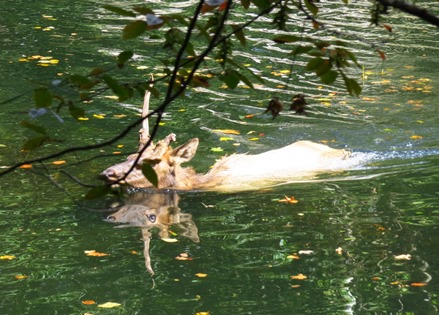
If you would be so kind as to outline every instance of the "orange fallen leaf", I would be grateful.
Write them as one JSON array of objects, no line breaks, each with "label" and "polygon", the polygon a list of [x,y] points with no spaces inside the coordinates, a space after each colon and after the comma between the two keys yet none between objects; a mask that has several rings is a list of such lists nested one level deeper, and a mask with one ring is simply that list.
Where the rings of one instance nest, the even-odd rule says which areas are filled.
[{"label": "orange fallen leaf", "polygon": [[300,280],[304,280],[307,279],[307,276],[306,276],[301,273],[300,273],[297,275],[290,276],[290,279]]},{"label": "orange fallen leaf", "polygon": [[25,169],[31,169],[32,167],[32,165],[30,164],[24,164],[22,165],[18,168]]},{"label": "orange fallen leaf", "polygon": [[424,282],[414,282],[409,285],[415,287],[420,287],[427,286],[428,284]]},{"label": "orange fallen leaf", "polygon": [[285,198],[283,199],[278,200],[278,202],[288,203],[293,204],[298,203],[298,200],[294,199],[296,198],[292,196],[292,197],[285,196]]},{"label": "orange fallen leaf", "polygon": [[214,132],[218,132],[226,134],[231,134],[238,135],[241,133],[237,130],[229,129],[216,129],[218,130],[213,130]]},{"label": "orange fallen leaf", "polygon": [[248,114],[248,115],[243,116],[248,119],[250,119],[254,117],[256,115],[252,114]]},{"label": "orange fallen leaf", "polygon": [[52,164],[57,165],[61,165],[66,163],[66,161],[64,160],[60,160],[52,162]]},{"label": "orange fallen leaf", "polygon": [[99,257],[108,256],[109,254],[98,252],[95,250],[85,250],[84,253],[88,256],[95,257]]},{"label": "orange fallen leaf", "polygon": [[83,300],[81,303],[85,305],[93,305],[97,303],[93,300]]},{"label": "orange fallen leaf", "polygon": [[381,278],[377,276],[373,277],[372,278],[373,281],[377,281],[381,280]]}]

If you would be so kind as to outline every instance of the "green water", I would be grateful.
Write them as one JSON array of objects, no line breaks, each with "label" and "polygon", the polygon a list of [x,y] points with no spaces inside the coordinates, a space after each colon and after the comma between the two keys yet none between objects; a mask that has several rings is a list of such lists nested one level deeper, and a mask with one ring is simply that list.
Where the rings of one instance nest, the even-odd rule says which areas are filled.
[{"label": "green water", "polygon": [[[61,168],[86,183],[98,183],[94,175],[120,160],[118,156],[87,160],[96,155],[110,155],[114,151],[128,152],[136,147],[136,133],[121,141],[124,147],[113,146],[96,151],[62,157],[67,163],[62,166],[48,166],[58,186],[49,179],[44,168],[35,164],[34,170],[19,170],[0,179],[0,256],[13,255],[13,260],[0,259],[0,314],[194,314],[201,311],[216,314],[308,314],[368,313],[438,314],[439,271],[439,195],[438,84],[439,31],[400,14],[390,22],[394,27],[393,34],[382,35],[380,31],[367,31],[368,22],[342,18],[339,11],[328,10],[323,17],[337,25],[347,24],[353,33],[372,41],[385,41],[386,63],[364,44],[358,42],[357,50],[365,70],[356,74],[364,86],[361,98],[348,97],[341,86],[326,87],[308,73],[296,72],[289,81],[270,73],[291,68],[264,34],[264,21],[250,32],[256,48],[240,52],[242,61],[263,69],[267,84],[259,90],[238,89],[234,91],[223,89],[190,91],[171,107],[159,136],[176,133],[180,144],[195,136],[202,140],[192,164],[197,170],[206,171],[221,154],[210,149],[220,147],[226,152],[262,152],[299,140],[328,141],[331,146],[375,153],[381,158],[371,165],[321,181],[290,184],[263,191],[229,194],[191,192],[181,193],[178,206],[182,214],[191,214],[199,236],[198,243],[184,236],[185,229],[172,225],[170,237],[179,240],[173,243],[160,241],[157,230],[153,230],[150,245],[151,266],[155,273],[153,278],[145,269],[141,228],[118,228],[103,219],[108,215],[91,209],[102,208],[107,200],[85,203],[80,197],[86,190],[55,170]],[[153,42],[116,42],[123,22],[99,9],[94,1],[15,1],[2,6],[0,69],[1,76],[0,101],[31,90],[37,80],[50,81],[72,72],[86,73],[95,64],[109,65],[117,52],[123,49],[140,50],[133,68],[142,65],[153,67],[151,56],[163,54],[163,50]],[[75,123],[65,114],[66,124],[61,124],[52,116],[42,117],[65,142],[51,144],[44,151],[49,153],[78,143],[87,144],[105,140],[137,117],[138,99],[122,106],[105,97],[83,106],[90,111],[90,121]],[[0,113],[0,165],[2,169],[14,161],[29,158],[18,150],[31,133],[17,126],[25,118],[32,104],[31,93],[2,107]],[[306,93],[312,105],[308,117],[286,113],[274,120],[267,115],[259,115],[270,98],[277,93],[285,100],[300,92]],[[60,62],[43,68],[34,60],[22,63],[21,58],[35,55],[50,56]],[[82,303],[88,300],[121,303],[119,308],[105,309]],[[160,3],[162,11],[177,6],[190,13],[189,3]],[[217,129],[239,129],[240,135],[218,134]],[[294,196],[299,203],[291,204],[276,202],[286,196]],[[85,256],[88,249],[109,255],[100,257]],[[395,255],[410,254],[411,260],[396,260]],[[357,15],[366,16],[365,8],[357,4]],[[177,260],[185,252],[193,260]],[[248,114],[259,114],[253,119],[241,119]],[[219,141],[224,135],[234,140]],[[125,114],[126,118],[116,118],[114,114]],[[149,75],[146,68],[138,77]],[[288,88],[278,89],[279,84],[287,84]],[[433,0],[429,7],[439,9]]]}]

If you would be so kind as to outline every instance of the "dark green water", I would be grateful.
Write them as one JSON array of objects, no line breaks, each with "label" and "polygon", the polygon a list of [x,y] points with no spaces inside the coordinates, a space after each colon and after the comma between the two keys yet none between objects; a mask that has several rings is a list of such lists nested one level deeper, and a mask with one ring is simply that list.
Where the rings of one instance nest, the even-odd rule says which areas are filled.
[{"label": "dark green water", "polygon": [[[201,139],[200,149],[191,164],[203,172],[222,154],[210,150],[219,146],[226,152],[263,152],[298,140],[329,141],[331,146],[376,153],[380,160],[371,165],[320,182],[296,183],[262,191],[236,194],[182,192],[178,205],[182,213],[189,213],[198,230],[199,243],[184,237],[185,230],[175,226],[171,227],[174,243],[160,241],[157,229],[152,232],[150,254],[155,275],[153,280],[145,268],[141,228],[118,228],[103,219],[106,215],[86,209],[100,207],[106,202],[84,203],[80,195],[87,191],[50,168],[61,188],[48,180],[44,169],[36,166],[32,171],[21,170],[0,179],[0,256],[13,255],[13,260],[0,259],[0,314],[194,314],[201,311],[216,314],[361,314],[366,313],[437,314],[439,305],[439,195],[438,84],[439,31],[401,14],[392,19],[394,34],[384,35],[379,31],[368,31],[368,22],[342,18],[338,10],[327,10],[323,18],[339,25],[347,24],[352,33],[374,42],[384,39],[387,61],[383,63],[372,49],[361,43],[356,46],[364,68],[363,93],[359,99],[347,96],[341,85],[333,87],[323,86],[310,74],[295,72],[290,81],[271,73],[291,68],[266,37],[263,21],[249,34],[256,47],[241,53],[242,61],[263,69],[267,84],[259,90],[238,89],[234,91],[223,89],[190,91],[170,109],[160,134],[176,133],[181,144],[194,136]],[[134,67],[155,65],[150,56],[160,56],[164,51],[153,41],[116,41],[123,23],[99,8],[94,1],[8,1],[1,9],[0,36],[1,101],[30,90],[38,80],[50,81],[72,72],[85,73],[96,64],[109,65],[121,49],[139,49]],[[122,106],[106,98],[101,98],[86,106],[91,120],[75,123],[65,114],[66,124],[59,124],[53,116],[42,117],[65,142],[51,145],[44,152],[52,152],[78,143],[87,144],[105,140],[135,118],[141,99]],[[25,97],[2,106],[0,113],[0,167],[28,158],[18,150],[30,133],[17,126],[31,108],[32,100],[29,92]],[[98,154],[133,150],[137,141],[135,132],[122,142],[123,148],[112,147],[99,151],[62,157],[68,162],[62,168],[87,183],[98,183],[93,176],[120,159],[107,157],[76,164]],[[284,114],[274,120],[263,114],[247,120],[239,118],[247,114],[258,114],[276,92],[285,100],[300,92],[306,93],[312,106],[308,116]],[[60,61],[49,67],[38,66],[36,60],[21,63],[20,58],[34,55],[49,56]],[[81,303],[87,300],[121,303],[119,308],[105,309]],[[216,129],[237,129],[241,135],[226,135],[234,140],[221,141]],[[161,10],[168,11],[177,6],[190,13],[189,3],[159,3]],[[85,250],[94,250],[110,255],[101,257],[86,257]],[[278,203],[285,196],[294,196],[299,202],[295,204]],[[357,4],[356,15],[364,18],[366,7]],[[411,260],[396,260],[395,255],[410,254]],[[176,260],[181,253],[187,253],[192,260]],[[428,4],[438,11],[437,1]],[[276,86],[281,84],[289,87],[281,91]],[[126,118],[116,118],[114,114],[125,114]],[[148,67],[139,76],[148,76]],[[307,279],[296,279],[302,273]]]}]

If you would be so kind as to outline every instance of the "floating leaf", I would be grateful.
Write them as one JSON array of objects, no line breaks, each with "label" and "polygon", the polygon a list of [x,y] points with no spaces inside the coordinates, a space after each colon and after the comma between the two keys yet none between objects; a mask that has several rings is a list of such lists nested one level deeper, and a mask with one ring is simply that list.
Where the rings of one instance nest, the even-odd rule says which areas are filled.
[{"label": "floating leaf", "polygon": [[224,150],[220,147],[214,147],[210,149],[210,151],[215,152],[219,153],[217,152],[223,152]]},{"label": "floating leaf", "polygon": [[142,166],[142,172],[143,174],[146,178],[153,186],[157,188],[158,186],[158,177],[156,173],[150,164],[146,163],[143,163]]},{"label": "floating leaf", "polygon": [[194,275],[198,277],[200,278],[204,278],[207,277],[207,274],[203,273],[198,273]]},{"label": "floating leaf", "polygon": [[103,308],[112,308],[119,307],[122,305],[119,303],[111,302],[107,302],[102,304],[97,305],[98,307]]},{"label": "floating leaf", "polygon": [[32,169],[33,168],[32,164],[24,164],[19,167],[21,169]]},{"label": "floating leaf", "polygon": [[278,202],[288,203],[290,204],[294,204],[298,203],[298,199],[297,201],[293,196],[291,197],[285,196],[285,198],[283,199],[278,200]]},{"label": "floating leaf", "polygon": [[18,280],[20,280],[28,278],[28,276],[27,275],[23,275],[19,274],[21,275],[15,275],[15,279]]},{"label": "floating leaf", "polygon": [[52,164],[55,165],[62,165],[66,163],[66,161],[64,160],[56,160],[58,161],[53,161]]},{"label": "floating leaf", "polygon": [[1,257],[0,255],[0,260],[12,260],[16,258],[16,256],[12,255],[2,255]]},{"label": "floating leaf", "polygon": [[95,250],[85,250],[84,252],[87,256],[94,257],[102,257],[110,255],[105,253],[99,252],[98,252]]},{"label": "floating leaf", "polygon": [[424,138],[423,137],[419,135],[412,135],[410,138],[410,139],[417,140]]},{"label": "floating leaf", "polygon": [[312,250],[299,250],[298,254],[305,255],[310,255],[314,253],[314,251]]},{"label": "floating leaf", "polygon": [[299,273],[299,274],[291,276],[290,275],[290,279],[299,280],[304,280],[308,278],[308,277],[304,275],[301,273]]},{"label": "floating leaf", "polygon": [[411,258],[412,258],[410,254],[400,254],[402,255],[398,255],[394,256],[395,260],[411,260]]},{"label": "floating leaf", "polygon": [[97,303],[93,300],[84,300],[80,302],[84,305],[93,305]]},{"label": "floating leaf", "polygon": [[299,260],[301,258],[297,255],[289,255],[288,254],[287,259]]},{"label": "floating leaf", "polygon": [[415,287],[421,287],[429,285],[427,284],[429,283],[421,282],[414,282],[409,285]]},{"label": "floating leaf", "polygon": [[217,129],[212,131],[217,132],[218,132],[226,134],[240,135],[240,131],[232,129]]},{"label": "floating leaf", "polygon": [[161,238],[162,241],[169,243],[174,243],[178,242],[178,239],[172,238]]}]

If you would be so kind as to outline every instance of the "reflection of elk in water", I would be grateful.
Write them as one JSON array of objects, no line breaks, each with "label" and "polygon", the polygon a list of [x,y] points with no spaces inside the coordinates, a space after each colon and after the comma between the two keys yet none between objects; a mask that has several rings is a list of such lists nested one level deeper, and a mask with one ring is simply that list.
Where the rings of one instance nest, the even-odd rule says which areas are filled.
[{"label": "reflection of elk in water", "polygon": [[151,264],[151,261],[149,252],[152,228],[156,228],[159,230],[158,234],[161,239],[169,239],[169,230],[171,226],[177,226],[181,230],[180,235],[189,239],[194,242],[198,243],[199,239],[197,227],[192,219],[192,215],[187,213],[181,213],[178,206],[179,198],[176,193],[163,193],[137,192],[130,194],[126,200],[124,205],[117,207],[117,211],[107,217],[108,221],[116,223],[127,223],[123,225],[119,225],[119,227],[129,227],[133,226],[142,228],[142,236],[144,244],[144,250],[145,264],[148,271],[152,274],[154,274]]},{"label": "reflection of elk in water", "polygon": [[[170,143],[175,140],[176,135],[172,134],[155,144],[151,143],[141,154],[137,153],[129,156],[126,161],[115,165],[102,172],[101,176],[109,183],[125,184],[137,188],[146,188],[154,186],[146,178],[142,172],[142,165],[146,163],[153,168],[158,178],[158,188],[166,188],[182,190],[199,190],[231,191],[250,190],[270,186],[278,183],[309,179],[319,174],[349,169],[358,164],[359,160],[351,157],[350,152],[338,149],[333,149],[325,145],[306,141],[299,141],[279,149],[265,152],[257,155],[241,154],[234,154],[223,158],[215,164],[207,174],[198,174],[190,167],[182,167],[181,164],[191,160],[196,152],[199,140],[195,138],[174,149],[170,147]],[[145,119],[140,138],[139,151],[143,148],[149,139],[147,119]],[[145,117],[148,111],[148,92],[144,101],[143,116]]]}]

